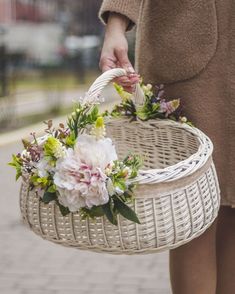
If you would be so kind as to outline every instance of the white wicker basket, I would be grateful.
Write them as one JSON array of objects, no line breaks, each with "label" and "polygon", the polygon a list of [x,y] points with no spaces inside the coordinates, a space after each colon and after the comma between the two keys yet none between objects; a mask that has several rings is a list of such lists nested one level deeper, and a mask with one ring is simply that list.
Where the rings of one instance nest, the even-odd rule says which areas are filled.
[{"label": "white wicker basket", "polygon": [[[126,155],[130,150],[144,157],[144,169],[140,171],[137,181],[139,185],[135,192],[136,198],[132,207],[138,215],[141,224],[136,224],[122,217],[118,217],[118,226],[114,226],[104,217],[82,220],[80,213],[71,213],[64,218],[55,203],[45,204],[41,202],[34,191],[30,191],[27,183],[23,182],[20,194],[20,205],[23,218],[32,230],[43,238],[59,244],[76,248],[115,254],[132,254],[151,253],[174,248],[186,243],[202,234],[212,223],[217,216],[220,204],[220,190],[214,164],[212,159],[213,145],[210,139],[197,128],[170,120],[151,120],[146,122],[136,121],[131,123],[126,119],[113,119],[107,123],[107,136],[112,138],[120,158]],[[127,74],[121,69],[115,69],[105,73],[95,81],[86,96],[86,101],[94,99],[113,78]],[[138,103],[143,98],[139,87],[136,95]]]}]

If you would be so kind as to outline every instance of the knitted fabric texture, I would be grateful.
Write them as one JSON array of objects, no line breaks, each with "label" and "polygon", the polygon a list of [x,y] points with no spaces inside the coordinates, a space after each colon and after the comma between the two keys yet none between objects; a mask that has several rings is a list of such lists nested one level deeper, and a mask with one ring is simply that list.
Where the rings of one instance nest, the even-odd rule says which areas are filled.
[{"label": "knitted fabric texture", "polygon": [[145,83],[149,82],[155,84],[164,83],[167,97],[179,97],[184,108],[184,113],[195,125],[209,136],[214,144],[214,159],[219,178],[222,195],[222,205],[235,205],[235,84],[235,2],[231,0],[183,0],[179,1],[163,0],[128,1],[124,0],[104,0],[99,15],[103,22],[107,22],[107,13],[112,10],[127,16],[137,25],[136,52],[136,69],[143,76]]}]

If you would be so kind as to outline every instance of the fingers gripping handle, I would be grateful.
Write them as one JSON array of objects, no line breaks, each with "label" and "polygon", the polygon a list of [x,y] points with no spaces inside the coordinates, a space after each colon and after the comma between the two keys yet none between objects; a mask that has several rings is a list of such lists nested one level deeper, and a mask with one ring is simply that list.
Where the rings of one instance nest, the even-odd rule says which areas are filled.
[{"label": "fingers gripping handle", "polygon": [[96,79],[89,89],[84,99],[83,103],[91,103],[97,101],[97,99],[100,95],[103,89],[115,78],[123,76],[127,74],[125,70],[120,68],[114,68],[116,69],[112,69],[105,72],[100,76]]},{"label": "fingers gripping handle", "polygon": [[[99,100],[99,98],[103,89],[115,78],[116,78],[127,75],[127,71],[121,68],[116,68],[107,71],[97,78],[91,86],[85,96],[83,103],[93,103]],[[134,95],[135,101],[136,103],[141,104],[144,98],[144,94],[139,84],[137,84],[136,89],[136,91]]]}]

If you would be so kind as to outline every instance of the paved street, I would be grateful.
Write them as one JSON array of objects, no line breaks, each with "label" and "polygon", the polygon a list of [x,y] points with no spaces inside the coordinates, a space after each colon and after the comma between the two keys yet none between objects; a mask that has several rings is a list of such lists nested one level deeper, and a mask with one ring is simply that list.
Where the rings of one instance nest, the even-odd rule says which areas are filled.
[{"label": "paved street", "polygon": [[12,143],[8,145],[0,147],[0,162],[1,194],[0,217],[0,294],[95,294],[171,294],[170,289],[168,271],[168,253],[163,253],[151,255],[135,256],[115,256],[103,254],[91,253],[62,247],[40,239],[21,224],[18,203],[18,197],[19,183],[14,183],[14,170],[5,164],[9,162],[11,154],[20,150],[20,143]]}]

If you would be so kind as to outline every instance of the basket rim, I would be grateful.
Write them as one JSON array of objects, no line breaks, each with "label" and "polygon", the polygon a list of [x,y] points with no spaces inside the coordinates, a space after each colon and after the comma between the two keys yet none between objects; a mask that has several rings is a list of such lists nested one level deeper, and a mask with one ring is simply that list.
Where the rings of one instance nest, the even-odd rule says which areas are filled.
[{"label": "basket rim", "polygon": [[214,148],[213,144],[211,140],[206,134],[196,127],[189,126],[188,124],[175,121],[168,119],[151,119],[147,121],[142,121],[138,119],[132,122],[126,117],[120,117],[116,118],[108,119],[107,124],[114,122],[119,122],[124,121],[130,124],[141,124],[145,127],[152,127],[153,124],[158,124],[162,127],[166,126],[175,127],[179,129],[190,133],[195,136],[197,140],[199,145],[197,151],[184,160],[180,161],[176,164],[170,165],[164,168],[158,169],[139,170],[139,174],[136,178],[132,180],[133,183],[146,184],[155,184],[161,182],[168,182],[180,179],[192,174],[202,167],[207,161],[212,154]]},{"label": "basket rim", "polygon": [[[187,158],[175,164],[159,169],[152,169],[144,170],[140,169],[138,175],[135,179],[131,180],[132,183],[145,184],[153,184],[160,183],[169,182],[181,179],[192,174],[205,165],[211,155],[212,155],[214,147],[212,142],[210,138],[203,132],[197,128],[184,123],[177,122],[170,119],[151,119],[147,121],[142,121],[138,119],[137,121],[130,122],[130,119],[126,117],[119,117],[117,118],[112,118],[107,119],[106,123],[107,127],[110,123],[126,122],[130,124],[141,124],[146,128],[150,127],[151,129],[153,124],[161,125],[161,127],[168,126],[177,128],[190,133],[195,136],[197,140],[199,145],[198,150]],[[48,137],[48,133],[37,138],[40,141],[44,141]],[[22,153],[26,151],[23,149]]]}]

